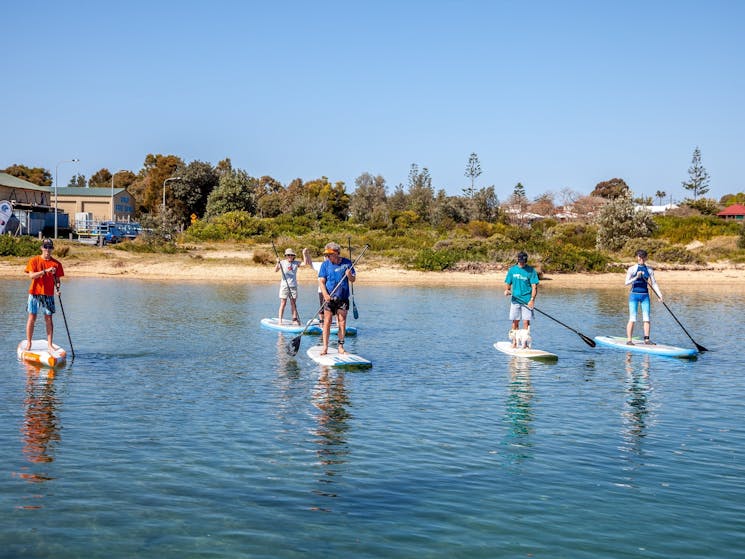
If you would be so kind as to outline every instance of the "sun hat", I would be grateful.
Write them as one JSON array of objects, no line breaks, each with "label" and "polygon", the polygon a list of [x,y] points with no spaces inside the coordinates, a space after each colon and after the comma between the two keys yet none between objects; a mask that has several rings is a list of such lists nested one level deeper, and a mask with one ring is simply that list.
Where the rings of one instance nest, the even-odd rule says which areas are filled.
[{"label": "sun hat", "polygon": [[339,244],[334,242],[329,242],[325,247],[324,254],[328,254],[339,253],[341,249]]},{"label": "sun hat", "polygon": [[517,261],[519,262],[526,263],[528,260],[528,255],[526,252],[522,251],[518,253],[517,257]]},{"label": "sun hat", "polygon": [[42,244],[42,248],[47,248],[51,249],[54,248],[53,241],[50,239],[45,239]]},{"label": "sun hat", "polygon": [[291,248],[288,248],[284,251],[284,255],[286,256],[293,255],[291,256],[296,256],[296,253]]}]

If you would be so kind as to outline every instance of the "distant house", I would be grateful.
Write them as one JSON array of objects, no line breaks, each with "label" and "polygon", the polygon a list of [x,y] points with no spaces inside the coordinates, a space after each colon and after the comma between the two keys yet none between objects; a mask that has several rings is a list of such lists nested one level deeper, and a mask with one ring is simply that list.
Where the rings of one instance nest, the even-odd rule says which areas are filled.
[{"label": "distant house", "polygon": [[36,235],[48,229],[49,216],[53,216],[51,204],[50,186],[40,186],[4,172],[0,172],[0,201],[8,201],[11,209],[12,215],[4,227],[4,232],[19,234]]},{"label": "distant house", "polygon": [[131,194],[124,188],[113,189],[102,187],[61,187],[57,189],[58,208],[72,216],[82,213],[90,214],[90,219],[97,221],[130,221],[134,218],[135,210],[135,201]]},{"label": "distant house", "polygon": [[741,204],[734,204],[729,206],[722,211],[716,215],[725,219],[745,220],[745,205]]},{"label": "distant house", "polygon": [[669,203],[670,204],[658,205],[649,205],[635,206],[638,208],[644,209],[653,214],[664,214],[671,210],[677,209],[679,206],[675,204]]}]

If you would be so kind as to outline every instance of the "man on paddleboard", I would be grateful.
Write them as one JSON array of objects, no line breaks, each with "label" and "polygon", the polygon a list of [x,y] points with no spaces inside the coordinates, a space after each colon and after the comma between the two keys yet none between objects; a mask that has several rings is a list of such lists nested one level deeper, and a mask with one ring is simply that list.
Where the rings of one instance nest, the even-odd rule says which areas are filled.
[{"label": "man on paddleboard", "polygon": [[655,280],[653,269],[645,264],[648,256],[645,250],[641,249],[636,252],[637,263],[628,268],[626,276],[625,285],[631,285],[629,296],[629,319],[626,330],[628,345],[633,345],[632,336],[639,306],[641,306],[643,323],[644,343],[650,345],[655,345],[650,339],[650,300],[648,288],[650,285],[661,301],[663,300],[661,292]]},{"label": "man on paddleboard", "polygon": [[321,356],[327,353],[332,320],[333,316],[336,316],[338,329],[338,352],[342,354],[346,353],[343,346],[346,329],[346,318],[349,307],[350,283],[355,281],[356,277],[352,261],[341,256],[339,243],[331,242],[325,246],[324,254],[328,257],[321,265],[318,274],[319,284],[324,300],[323,310],[324,314]]},{"label": "man on paddleboard", "polygon": [[[533,309],[538,288],[539,280],[537,273],[533,267],[527,265],[528,257],[526,252],[522,251],[517,254],[517,264],[509,268],[505,280],[505,296],[512,295],[509,318],[512,322],[512,330],[518,330],[521,319],[523,322],[523,329],[528,329],[534,313]],[[513,339],[513,347],[517,347],[517,339]]]},{"label": "man on paddleboard", "polygon": [[27,344],[27,349],[31,348],[36,318],[40,308],[43,312],[45,319],[48,349],[54,351],[53,340],[54,329],[52,316],[55,312],[55,304],[54,291],[56,283],[64,274],[62,264],[51,256],[54,246],[51,239],[45,239],[42,244],[41,254],[31,258],[26,265],[25,271],[32,280],[29,288],[27,306],[28,316],[26,328]]}]

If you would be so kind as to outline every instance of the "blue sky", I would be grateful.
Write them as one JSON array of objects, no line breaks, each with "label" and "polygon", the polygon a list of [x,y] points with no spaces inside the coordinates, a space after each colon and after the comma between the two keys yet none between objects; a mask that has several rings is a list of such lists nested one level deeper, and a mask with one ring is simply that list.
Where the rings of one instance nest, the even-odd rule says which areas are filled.
[{"label": "blue sky", "polygon": [[[339,2],[193,1],[61,2],[29,0],[4,4],[0,65],[4,76],[0,168],[16,163],[59,170],[59,185],[66,185],[73,173],[91,174],[101,168],[139,170],[148,152],[216,163],[226,157],[253,176],[270,175],[286,184],[294,178],[344,181],[349,192],[363,171],[384,176],[391,192],[398,183],[406,183],[411,163],[430,169],[434,187],[458,195],[469,181],[464,174],[469,155],[477,152],[483,170],[476,187],[494,185],[501,201],[521,182],[530,198],[568,188],[587,195],[599,181],[622,177],[637,195],[653,195],[659,189],[680,200],[694,148],[700,146],[704,166],[711,175],[711,198],[745,190],[742,167],[745,150],[745,33],[745,2],[735,1],[407,1]],[[76,157],[81,163],[59,163]]]}]

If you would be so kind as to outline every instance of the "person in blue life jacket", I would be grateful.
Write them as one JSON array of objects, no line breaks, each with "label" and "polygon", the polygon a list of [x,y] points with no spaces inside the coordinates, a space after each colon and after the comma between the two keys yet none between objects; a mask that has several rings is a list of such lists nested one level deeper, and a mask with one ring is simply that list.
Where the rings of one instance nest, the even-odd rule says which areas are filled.
[{"label": "person in blue life jacket", "polygon": [[[532,266],[527,265],[528,255],[525,251],[520,251],[517,256],[517,264],[509,268],[505,278],[505,296],[511,295],[511,301],[509,317],[512,322],[512,331],[518,331],[520,320],[522,320],[524,330],[529,330],[530,323],[534,315],[533,309],[537,294],[539,281],[538,274]],[[517,347],[517,340],[513,339],[513,347]]]},{"label": "person in blue life jacket", "polygon": [[628,300],[629,312],[629,319],[626,330],[628,345],[634,345],[632,338],[633,331],[637,316],[639,306],[641,305],[643,325],[643,344],[656,345],[650,339],[650,299],[648,287],[651,287],[662,302],[663,297],[655,279],[653,269],[645,263],[648,255],[645,250],[641,249],[636,252],[637,263],[628,268],[624,285],[631,286]]},{"label": "person in blue life jacket", "polygon": [[346,318],[349,307],[350,283],[355,281],[356,276],[352,261],[341,256],[339,243],[331,242],[325,245],[324,254],[327,258],[321,265],[318,274],[319,284],[324,301],[323,310],[324,314],[322,336],[322,348],[321,355],[327,354],[332,318],[336,316],[338,331],[338,352],[342,354],[346,353],[344,349],[344,339],[346,331]]}]

